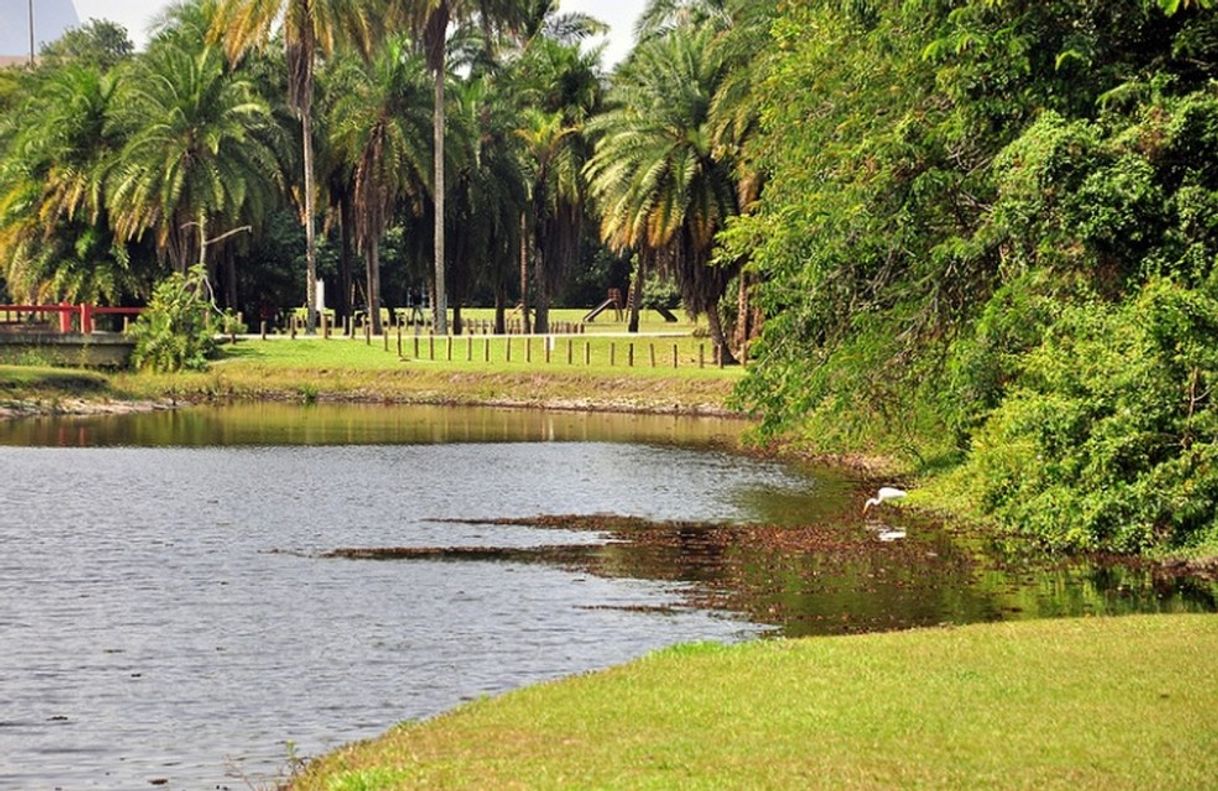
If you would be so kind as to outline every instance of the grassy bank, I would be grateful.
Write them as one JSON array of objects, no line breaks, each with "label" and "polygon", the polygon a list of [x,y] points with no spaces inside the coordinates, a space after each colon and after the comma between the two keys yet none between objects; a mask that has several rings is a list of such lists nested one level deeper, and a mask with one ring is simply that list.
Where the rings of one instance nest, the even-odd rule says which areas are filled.
[{"label": "grassy bank", "polygon": [[1206,788],[1218,777],[1218,723],[1218,672],[1211,658],[1218,649],[1218,618],[1205,615],[1010,623],[838,638],[676,648],[611,671],[540,686],[467,706],[433,720],[400,726],[379,739],[340,750],[311,765],[294,786],[301,789],[454,788],[805,788],[809,787]]},{"label": "grassy bank", "polygon": [[221,356],[203,372],[160,375],[141,373],[107,373],[27,366],[0,366],[0,409],[8,416],[84,410],[115,401],[202,401],[236,399],[514,405],[558,408],[722,414],[727,396],[744,372],[739,368],[716,368],[708,342],[692,337],[563,337],[547,346],[544,338],[438,338],[403,336],[400,358],[395,334],[386,345],[380,337],[368,345],[364,339],[248,340],[222,347]]},{"label": "grassy bank", "polygon": [[[223,357],[202,373],[167,375],[127,374],[114,377],[115,386],[145,398],[170,397],[189,400],[224,398],[375,401],[409,403],[503,404],[556,407],[699,412],[722,411],[725,399],[742,373],[739,369],[719,369],[709,364],[701,341],[691,338],[643,340],[595,338],[562,340],[552,347],[547,363],[544,339],[512,339],[510,361],[506,339],[464,338],[453,340],[420,338],[416,357],[414,337],[403,338],[403,357],[398,357],[396,336],[391,338],[389,352],[379,338],[368,346],[363,339],[245,341],[224,349]],[[630,345],[634,343],[634,364],[630,366]],[[650,365],[653,347],[657,365]]]},{"label": "grassy bank", "polygon": [[101,372],[25,365],[0,365],[0,418],[29,415],[84,411],[101,404],[110,403],[126,404],[136,397],[116,386],[112,377]]}]

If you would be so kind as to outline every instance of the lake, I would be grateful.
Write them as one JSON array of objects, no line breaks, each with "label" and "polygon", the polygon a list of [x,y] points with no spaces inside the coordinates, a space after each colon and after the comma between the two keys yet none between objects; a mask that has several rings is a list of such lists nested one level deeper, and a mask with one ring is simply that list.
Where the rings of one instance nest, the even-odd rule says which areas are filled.
[{"label": "lake", "polygon": [[[239,405],[126,416],[25,420],[0,425],[0,788],[242,788],[272,781],[295,759],[378,734],[401,720],[430,716],[469,700],[533,683],[617,664],[673,643],[852,631],[1001,618],[1214,609],[1211,586],[1103,563],[994,560],[982,541],[924,520],[885,512],[882,524],[858,518],[859,486],[846,474],[742,456],[731,451],[744,423],[709,419],[427,407]],[[408,549],[398,560],[355,560],[326,556],[339,547]],[[895,526],[909,532],[905,540],[883,543],[874,536]],[[609,517],[636,517],[645,526],[625,528]]]}]

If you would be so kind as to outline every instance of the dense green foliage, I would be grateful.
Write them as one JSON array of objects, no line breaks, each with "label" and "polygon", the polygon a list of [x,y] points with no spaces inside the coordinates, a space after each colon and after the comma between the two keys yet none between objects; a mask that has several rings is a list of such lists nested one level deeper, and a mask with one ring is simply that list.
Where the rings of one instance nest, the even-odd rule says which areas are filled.
[{"label": "dense green foliage", "polygon": [[769,319],[756,368],[739,397],[766,416],[765,431],[799,428],[825,447],[849,445],[959,456],[964,461],[956,480],[980,506],[1002,522],[1059,546],[1135,550],[1217,541],[1213,423],[1218,413],[1209,388],[1214,375],[1218,183],[1218,16],[1197,4],[1164,10],[1151,3],[998,3],[976,0],[954,8],[937,2],[809,3],[774,26],[780,54],[765,79],[764,130],[755,150],[770,179],[758,213],[737,223],[724,238],[730,250],[749,251],[766,280],[760,294]]}]

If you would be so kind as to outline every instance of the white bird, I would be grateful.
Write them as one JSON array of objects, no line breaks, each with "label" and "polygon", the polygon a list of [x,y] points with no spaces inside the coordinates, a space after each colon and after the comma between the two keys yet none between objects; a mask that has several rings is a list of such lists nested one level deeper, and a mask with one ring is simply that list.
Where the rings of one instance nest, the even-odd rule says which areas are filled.
[{"label": "white bird", "polygon": [[863,510],[864,515],[867,513],[868,509],[874,506],[878,506],[889,500],[895,500],[903,498],[907,496],[907,492],[898,488],[890,487],[881,487],[878,491],[876,497],[868,499],[865,504]]}]

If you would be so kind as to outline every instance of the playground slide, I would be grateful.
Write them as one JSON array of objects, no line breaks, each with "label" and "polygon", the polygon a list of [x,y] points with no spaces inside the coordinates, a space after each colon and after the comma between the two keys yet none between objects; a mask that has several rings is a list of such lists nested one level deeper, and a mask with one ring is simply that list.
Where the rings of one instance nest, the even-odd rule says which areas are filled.
[{"label": "playground slide", "polygon": [[608,309],[615,305],[615,300],[611,299],[608,299],[583,317],[582,322],[585,323],[593,323],[598,316]]}]

